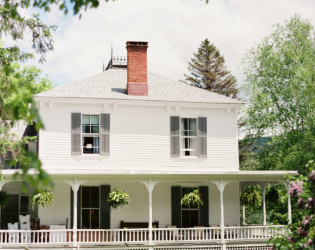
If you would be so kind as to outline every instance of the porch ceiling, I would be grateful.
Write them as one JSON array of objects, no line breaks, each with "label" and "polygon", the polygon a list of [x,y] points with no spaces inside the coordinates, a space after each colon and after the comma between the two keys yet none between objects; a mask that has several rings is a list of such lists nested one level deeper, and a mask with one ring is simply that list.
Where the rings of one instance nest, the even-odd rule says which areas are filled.
[{"label": "porch ceiling", "polygon": [[[141,170],[143,171],[127,170],[123,170],[119,171],[115,170],[89,169],[82,169],[74,171],[72,170],[46,170],[54,180],[104,180],[131,181],[144,181],[148,180],[159,181],[208,181],[222,180],[229,181],[284,181],[287,174],[294,176],[298,175],[297,171],[181,171],[177,170],[159,171]],[[2,173],[6,180],[10,180],[12,176],[17,170],[10,170],[8,171],[3,171]]]}]

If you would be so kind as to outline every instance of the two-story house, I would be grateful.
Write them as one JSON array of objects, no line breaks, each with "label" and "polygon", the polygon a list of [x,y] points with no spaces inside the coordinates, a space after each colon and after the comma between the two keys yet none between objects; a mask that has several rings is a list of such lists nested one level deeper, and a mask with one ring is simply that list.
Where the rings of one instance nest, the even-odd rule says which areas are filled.
[{"label": "two-story house", "polygon": [[[238,161],[238,132],[237,119],[240,108],[244,105],[241,101],[210,92],[147,72],[147,42],[127,42],[127,64],[118,64],[112,59],[105,71],[97,75],[35,95],[34,99],[45,127],[39,134],[38,153],[44,168],[54,181],[55,202],[48,208],[28,209],[32,216],[40,218],[41,225],[47,225],[47,230],[32,231],[32,236],[29,242],[15,242],[15,244],[27,243],[31,245],[52,244],[81,246],[85,244],[106,245],[140,244],[144,247],[156,248],[161,245],[185,248],[182,244],[205,244],[207,249],[219,249],[229,247],[229,243],[251,241],[259,239],[264,241],[275,233],[265,225],[253,227],[240,225],[240,185],[249,182],[283,182],[287,172],[277,171],[240,171]],[[19,196],[20,203],[16,205],[17,213],[21,213],[23,198],[17,181],[13,181],[12,176],[16,170],[2,170],[5,181],[1,183],[2,190]],[[116,209],[110,208],[107,200],[108,194],[116,188],[122,189],[130,195],[129,205]],[[200,207],[192,207],[181,205],[181,199],[188,189],[199,189],[203,203]],[[67,229],[59,229],[59,233],[67,236],[52,240],[52,231],[48,229],[50,225],[66,224]],[[5,245],[10,243],[4,234],[10,231],[1,230],[0,243]],[[1,220],[11,211],[2,209]]]}]

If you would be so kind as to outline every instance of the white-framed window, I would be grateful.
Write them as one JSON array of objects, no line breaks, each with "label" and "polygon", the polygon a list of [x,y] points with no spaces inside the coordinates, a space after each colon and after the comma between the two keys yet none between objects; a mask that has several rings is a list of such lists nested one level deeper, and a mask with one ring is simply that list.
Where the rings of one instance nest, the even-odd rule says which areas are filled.
[{"label": "white-framed window", "polygon": [[99,154],[100,150],[100,122],[99,115],[82,114],[82,150],[83,154]]},{"label": "white-framed window", "polygon": [[100,227],[100,188],[95,186],[90,187],[86,186],[83,186],[81,190],[81,228],[84,229],[99,229]]},{"label": "white-framed window", "polygon": [[197,139],[197,119],[195,118],[180,118],[180,146],[181,156],[197,156],[198,152],[197,153],[198,148]]},{"label": "white-framed window", "polygon": [[[182,227],[185,227],[183,228],[198,226],[199,224],[199,208],[197,205],[193,206],[187,206],[183,204],[181,206],[181,217]],[[182,199],[184,195],[194,190],[199,189],[196,187],[182,187],[181,192],[181,197]]]}]

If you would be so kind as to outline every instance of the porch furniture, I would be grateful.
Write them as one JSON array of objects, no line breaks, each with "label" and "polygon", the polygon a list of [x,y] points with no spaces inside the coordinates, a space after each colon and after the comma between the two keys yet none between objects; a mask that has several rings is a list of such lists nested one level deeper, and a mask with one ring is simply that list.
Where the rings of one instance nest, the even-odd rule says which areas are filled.
[{"label": "porch furniture", "polygon": [[[8,235],[9,238],[8,239],[9,243],[19,243],[19,233],[17,232],[9,232]],[[8,230],[13,230],[17,231],[18,229],[18,222],[14,223],[8,223]]]},{"label": "porch furniture", "polygon": [[27,215],[19,215],[20,227],[21,230],[26,230],[30,232],[24,232],[26,231],[21,232],[20,239],[22,243],[29,243],[31,239],[31,234],[30,229],[31,231],[30,222],[30,216],[29,214]]},{"label": "porch furniture", "polygon": [[[130,229],[137,228],[148,228],[149,224],[148,222],[129,222],[121,221],[120,224],[120,228],[122,229],[129,228],[127,229],[132,228]],[[158,221],[155,221],[152,223],[152,227],[155,228],[159,228],[159,223]]]},{"label": "porch furniture", "polygon": [[174,240],[177,240],[181,238],[181,236],[179,235],[177,227],[174,225],[167,225],[166,228],[170,228],[175,230],[172,230],[168,231],[168,234],[167,239],[172,240],[170,241]]},{"label": "porch furniture", "polygon": [[50,225],[50,233],[49,242],[66,242],[67,240],[67,234],[65,230],[66,230],[66,225]]}]

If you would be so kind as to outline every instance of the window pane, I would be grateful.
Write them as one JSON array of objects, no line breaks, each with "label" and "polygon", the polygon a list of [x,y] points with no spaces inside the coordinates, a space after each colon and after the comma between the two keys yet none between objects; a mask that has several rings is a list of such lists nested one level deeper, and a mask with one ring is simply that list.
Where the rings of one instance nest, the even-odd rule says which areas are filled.
[{"label": "window pane", "polygon": [[196,119],[189,119],[189,126],[190,136],[196,136]]},{"label": "window pane", "polygon": [[90,124],[90,116],[88,115],[83,115],[83,124]]},{"label": "window pane", "polygon": [[99,133],[99,126],[97,125],[98,126],[92,125],[91,128],[91,133]]},{"label": "window pane", "polygon": [[92,115],[91,118],[91,124],[95,124],[93,125],[97,124],[98,126],[99,122],[99,116],[97,115]]},{"label": "window pane", "polygon": [[82,139],[83,153],[88,154],[98,154],[99,152],[99,137],[91,137],[83,136]]},{"label": "window pane", "polygon": [[91,208],[98,208],[99,206],[99,187],[91,187]]},{"label": "window pane", "polygon": [[99,227],[99,210],[97,209],[92,209],[90,210],[91,224],[91,228],[94,229],[98,229]]},{"label": "window pane", "polygon": [[20,213],[29,213],[29,196],[21,196],[20,199]]},{"label": "window pane", "polygon": [[181,120],[181,135],[183,136],[187,136],[187,120],[188,119],[184,118],[182,119]]},{"label": "window pane", "polygon": [[88,187],[82,187],[82,208],[89,208],[90,206],[90,188]]},{"label": "window pane", "polygon": [[82,133],[90,133],[90,125],[83,125],[82,128]]},{"label": "window pane", "polygon": [[88,209],[82,209],[82,227],[83,229],[87,229],[90,228],[90,210]]},{"label": "window pane", "polygon": [[189,227],[189,210],[182,210],[182,227]]},{"label": "window pane", "polygon": [[190,221],[189,222],[190,227],[193,227],[199,225],[198,218],[198,212],[200,211],[196,210],[190,210],[189,213],[190,211],[189,217]]}]

